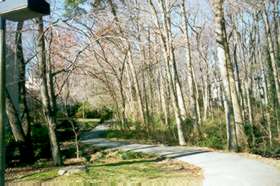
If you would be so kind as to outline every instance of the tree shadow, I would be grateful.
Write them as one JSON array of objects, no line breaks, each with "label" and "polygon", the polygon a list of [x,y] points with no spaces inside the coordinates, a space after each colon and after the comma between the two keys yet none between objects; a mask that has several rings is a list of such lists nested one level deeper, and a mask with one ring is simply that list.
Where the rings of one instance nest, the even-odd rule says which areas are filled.
[{"label": "tree shadow", "polygon": [[164,159],[160,158],[156,158],[154,159],[138,160],[125,160],[120,162],[112,163],[108,163],[97,165],[91,165],[88,167],[106,167],[113,166],[113,167],[125,165],[131,165],[135,164],[148,163],[158,162]]},{"label": "tree shadow", "polygon": [[179,152],[169,153],[165,155],[160,156],[156,158],[151,159],[139,160],[125,160],[120,162],[112,163],[108,163],[97,165],[92,165],[88,167],[102,167],[115,166],[130,165],[144,163],[150,163],[159,162],[168,159],[175,159],[180,157],[196,155],[197,154],[206,153],[210,151],[203,150],[199,150],[197,151],[183,152]]}]

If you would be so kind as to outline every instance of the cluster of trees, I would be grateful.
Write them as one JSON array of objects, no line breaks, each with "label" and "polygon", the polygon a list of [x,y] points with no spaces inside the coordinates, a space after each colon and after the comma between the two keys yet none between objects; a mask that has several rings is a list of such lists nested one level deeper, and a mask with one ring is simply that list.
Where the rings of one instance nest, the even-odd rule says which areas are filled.
[{"label": "cluster of trees", "polygon": [[52,71],[50,60],[47,55],[48,54],[45,42],[45,32],[44,23],[42,18],[39,18],[34,21],[36,28],[36,41],[34,44],[34,51],[31,52],[37,54],[29,59],[25,59],[24,50],[24,42],[22,38],[22,34],[24,23],[22,22],[17,23],[16,27],[16,31],[14,35],[15,39],[12,41],[9,37],[9,43],[12,43],[15,49],[15,61],[17,61],[19,73],[14,75],[19,79],[18,84],[19,94],[19,109],[12,98],[8,89],[6,91],[7,96],[6,101],[7,114],[11,130],[15,140],[18,144],[21,156],[26,163],[30,163],[34,162],[34,158],[33,145],[31,139],[31,134],[32,120],[31,113],[36,111],[30,109],[28,99],[28,91],[26,86],[27,68],[28,63],[34,58],[36,57],[36,62],[38,65],[37,73],[40,78],[40,101],[44,119],[48,126],[52,155],[55,165],[61,165],[62,161],[60,155],[59,145],[56,136],[56,100],[57,96],[55,92],[54,81],[54,74]]},{"label": "cluster of trees", "polygon": [[[213,118],[223,121],[226,127],[227,145],[228,150],[252,148],[262,145],[268,148],[280,143],[280,92],[279,88],[280,48],[280,0],[257,1],[251,0],[212,0],[208,1],[180,0],[98,0],[94,1],[78,0],[67,0],[63,2],[52,0],[53,14],[44,22],[41,17],[25,26],[21,23],[17,23],[15,34],[10,39],[10,45],[15,47],[16,59],[19,63],[20,77],[19,85],[20,95],[20,109],[16,109],[8,95],[7,110],[9,121],[15,140],[20,143],[25,157],[32,157],[31,127],[33,110],[28,101],[28,94],[40,88],[40,97],[31,98],[40,101],[45,123],[48,127],[53,160],[56,165],[62,165],[59,143],[56,137],[57,113],[57,102],[62,103],[67,107],[71,102],[94,98],[94,104],[111,105],[115,111],[115,116],[123,130],[130,130],[131,122],[151,134],[159,129],[172,131],[176,126],[176,137],[180,145],[185,145],[192,140],[198,140],[205,136],[203,128]],[[35,39],[35,42],[22,39],[22,33],[26,33],[26,37]],[[16,26],[10,25],[12,31]],[[186,126],[192,130],[185,130]]]},{"label": "cluster of trees", "polygon": [[[72,18],[68,26],[78,32],[74,34],[79,39],[79,45],[83,41],[84,50],[81,55],[79,72],[95,82],[99,82],[98,87],[104,89],[102,93],[111,97],[111,104],[116,108],[116,115],[120,122],[120,127],[127,129],[131,120],[138,121],[147,132],[153,132],[154,128],[171,128],[172,123],[176,123],[178,143],[183,145],[196,136],[203,136],[203,127],[212,118],[218,117],[226,124],[227,144],[228,149],[250,148],[262,145],[270,147],[279,142],[279,45],[279,1],[245,1],[240,0],[232,1],[217,0],[207,1],[164,0],[130,1],[107,1],[91,2],[85,1],[69,1],[66,5]],[[189,125],[194,130],[184,131],[185,125]]]}]

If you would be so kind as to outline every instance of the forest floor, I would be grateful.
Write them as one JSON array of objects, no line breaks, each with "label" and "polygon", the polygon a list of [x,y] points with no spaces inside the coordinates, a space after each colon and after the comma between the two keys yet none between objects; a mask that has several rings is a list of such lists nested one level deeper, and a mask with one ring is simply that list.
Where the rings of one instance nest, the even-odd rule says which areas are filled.
[{"label": "forest floor", "polygon": [[241,154],[221,152],[217,152],[203,148],[179,147],[172,146],[139,144],[131,143],[126,140],[120,140],[114,141],[103,138],[109,128],[105,125],[100,125],[90,132],[86,133],[83,137],[83,143],[99,147],[113,149],[118,149],[124,151],[135,152],[139,152],[159,155],[161,157],[178,160],[200,167],[202,169],[204,177],[203,185],[208,186],[225,186],[223,185],[232,186],[280,186],[280,169],[277,169],[280,160],[276,160],[260,158],[256,158],[255,156],[247,154]]}]

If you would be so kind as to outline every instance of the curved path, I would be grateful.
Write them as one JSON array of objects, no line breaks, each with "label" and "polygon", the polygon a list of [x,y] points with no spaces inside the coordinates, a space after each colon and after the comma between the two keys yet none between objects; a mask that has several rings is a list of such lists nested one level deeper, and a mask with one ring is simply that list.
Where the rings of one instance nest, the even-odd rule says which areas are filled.
[{"label": "curved path", "polygon": [[96,128],[82,137],[82,142],[88,144],[104,148],[116,148],[121,150],[148,153],[154,153],[164,157],[177,159],[197,166],[202,168],[204,175],[203,185],[206,186],[280,186],[280,171],[273,167],[259,161],[245,158],[236,154],[232,154],[216,152],[210,152],[196,148],[178,147],[152,145],[136,144],[130,144],[127,142],[120,142],[107,140],[102,138],[108,129],[104,124]]}]

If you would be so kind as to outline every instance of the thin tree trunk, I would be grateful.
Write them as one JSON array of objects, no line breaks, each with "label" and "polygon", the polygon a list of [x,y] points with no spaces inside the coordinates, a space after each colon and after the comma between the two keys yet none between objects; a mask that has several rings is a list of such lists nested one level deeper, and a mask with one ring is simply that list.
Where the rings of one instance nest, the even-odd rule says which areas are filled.
[{"label": "thin tree trunk", "polygon": [[133,83],[134,83],[135,92],[136,94],[137,100],[140,116],[140,121],[146,125],[145,121],[145,114],[143,101],[140,90],[140,86],[138,78],[136,74],[136,70],[134,65],[133,60],[131,45],[122,28],[119,23],[120,23],[119,20],[115,6],[112,0],[107,1],[109,2],[112,14],[114,15],[114,19],[115,19],[118,26],[119,30],[124,38],[125,38],[128,49],[128,64],[131,71]]},{"label": "thin tree trunk", "polygon": [[12,98],[11,98],[9,93],[7,89],[6,90],[6,98],[7,96],[6,103],[6,110],[9,121],[12,131],[14,137],[16,141],[16,142],[25,143],[26,140],[23,129],[21,125],[18,113],[13,103]]},{"label": "thin tree trunk", "polygon": [[278,69],[276,60],[275,49],[274,50],[272,35],[270,26],[268,18],[267,12],[268,11],[264,10],[263,15],[263,19],[265,24],[265,28],[267,37],[267,41],[268,45],[270,60],[271,60],[273,76],[276,92],[277,100],[279,106],[280,104],[280,92],[278,76]]},{"label": "thin tree trunk", "polygon": [[[279,69],[280,67],[280,34],[279,30],[280,22],[280,7],[279,9],[280,2],[279,0],[275,0],[273,3],[273,13],[274,31],[276,47],[276,55],[277,65]],[[277,108],[280,106],[279,103],[276,106],[275,113],[276,111],[276,127],[278,135],[279,139],[280,137],[280,109]],[[278,72],[278,81],[280,77]]]},{"label": "thin tree trunk", "polygon": [[164,114],[164,122],[166,126],[169,126],[170,123],[169,122],[168,110],[166,109],[168,109],[166,104],[166,100],[164,90],[163,79],[161,69],[159,71],[159,84],[158,82],[159,90],[159,96],[160,94],[159,98],[161,105],[162,110]]},{"label": "thin tree trunk", "polygon": [[[259,64],[260,62],[261,70],[261,75],[263,79],[262,85],[259,86],[263,88],[263,102],[265,109],[264,108],[265,114],[264,118],[266,121],[266,127],[268,132],[269,142],[270,146],[272,146],[272,140],[271,123],[271,115],[269,109],[269,98],[268,91],[269,93],[268,86],[268,81],[266,73],[268,73],[267,72],[264,67],[264,63],[261,54],[260,49],[258,49],[258,55],[257,53]],[[268,64],[267,66],[269,66]]]},{"label": "thin tree trunk", "polygon": [[198,93],[197,84],[195,78],[193,66],[191,50],[191,46],[189,36],[188,26],[187,24],[188,20],[186,11],[185,0],[182,0],[181,9],[182,9],[183,19],[183,31],[185,38],[186,52],[187,66],[188,78],[187,76],[189,91],[190,99],[189,106],[191,111],[191,115],[195,118],[195,127],[198,129],[201,122],[200,110],[198,100]]},{"label": "thin tree trunk", "polygon": [[[47,73],[46,49],[45,47],[44,28],[43,21],[42,17],[37,19],[38,33],[39,35],[37,39],[38,44],[37,45],[38,60],[40,65],[40,77],[42,78],[41,89],[41,93],[43,108],[44,115],[47,123],[48,125],[50,142],[51,144],[52,157],[55,165],[59,166],[62,165],[62,160],[61,158],[59,144],[57,140],[56,131],[56,114],[53,112],[57,109],[52,108],[51,100],[49,91]],[[52,89],[55,87],[49,87]]]},{"label": "thin tree trunk", "polygon": [[25,84],[26,80],[25,81],[26,70],[26,66],[24,58],[22,43],[22,34],[23,22],[19,22],[17,25],[16,38],[15,42],[16,44],[16,61],[18,62],[19,66],[19,81],[18,86],[19,84],[20,105],[20,111],[22,112],[22,116],[20,118],[22,122],[23,129],[26,136],[30,141],[31,139],[31,133],[30,122],[31,122],[28,105],[27,102],[26,88]]},{"label": "thin tree trunk", "polygon": [[225,96],[225,92],[223,96],[223,97],[225,112],[226,125],[227,135],[227,150],[231,151],[233,148],[233,140],[232,135],[231,118],[231,114],[229,102],[228,97]]},{"label": "thin tree trunk", "polygon": [[279,2],[279,0],[275,0],[273,3],[273,15],[274,29],[275,41],[276,45],[276,49],[277,55],[276,55],[278,67],[280,67],[280,34],[279,30],[280,22],[280,15],[279,10],[280,12],[279,5],[280,0]]},{"label": "thin tree trunk", "polygon": [[[178,98],[176,90],[176,85],[175,81],[176,81],[174,74],[175,69],[173,69],[174,67],[174,61],[172,61],[172,51],[171,46],[172,44],[170,40],[170,35],[168,27],[169,21],[168,15],[166,11],[166,3],[161,0],[160,3],[161,3],[161,7],[164,13],[163,14],[164,25],[163,26],[163,30],[160,29],[161,35],[160,33],[164,56],[166,72],[168,86],[170,86],[170,93],[175,116],[176,120],[178,139],[180,145],[186,145],[186,143],[183,132],[182,125],[184,119],[181,114],[182,112],[179,107]],[[151,0],[149,0],[149,3],[153,11],[153,13],[157,20],[158,28],[160,28],[160,23],[156,8]]]},{"label": "thin tree trunk", "polygon": [[185,137],[184,137],[182,125],[184,120],[186,119],[186,113],[185,108],[181,105],[178,103],[184,103],[183,99],[182,94],[180,94],[181,90],[181,86],[179,80],[174,53],[174,49],[171,36],[171,30],[170,25],[171,27],[170,17],[169,13],[167,11],[167,3],[168,2],[161,0],[161,5],[163,12],[164,23],[165,43],[164,45],[166,46],[165,53],[166,66],[168,70],[168,78],[170,83],[172,94],[171,94],[173,102],[173,106],[175,111],[175,115],[176,121],[179,144],[180,146],[186,145]]},{"label": "thin tree trunk", "polygon": [[232,105],[234,114],[234,118],[238,141],[241,145],[246,145],[246,138],[244,130],[243,121],[240,105],[238,99],[233,73],[233,69],[230,58],[229,46],[227,40],[227,36],[225,24],[223,5],[224,4],[224,0],[213,0],[213,5],[215,16],[216,37],[217,41],[217,55],[220,66],[220,68],[222,76],[225,93],[226,100],[231,100]]},{"label": "thin tree trunk", "polygon": [[211,90],[210,75],[209,66],[207,56],[209,54],[206,54],[206,56],[204,56],[201,48],[200,40],[201,36],[201,32],[199,33],[198,33],[196,38],[197,40],[197,48],[199,55],[202,59],[201,61],[204,62],[205,67],[205,71],[203,72],[202,68],[203,64],[200,64],[201,71],[203,84],[203,116],[202,120],[205,122],[209,114],[210,111],[211,113],[211,106],[210,102],[211,98]]},{"label": "thin tree trunk", "polygon": [[144,106],[142,97],[140,91],[140,87],[138,78],[136,74],[136,70],[134,66],[131,51],[130,45],[129,43],[128,59],[128,63],[132,77],[132,78],[134,85],[137,100],[140,116],[140,120],[145,126],[146,124]]},{"label": "thin tree trunk", "polygon": [[34,161],[33,147],[32,146],[31,140],[26,137],[20,121],[18,112],[15,107],[9,93],[7,89],[6,90],[6,111],[11,129],[16,142],[18,143],[21,157],[21,161],[27,163],[33,163]]},{"label": "thin tree trunk", "polygon": [[129,90],[127,91],[125,91],[128,102],[130,113],[127,113],[129,114],[127,115],[132,114],[132,116],[135,116],[135,112],[137,112],[135,106],[135,104],[133,98],[132,84],[131,79],[129,73],[128,65],[126,63],[125,65],[125,71],[124,69],[125,73],[127,82],[128,86],[127,84]]},{"label": "thin tree trunk", "polygon": [[127,129],[128,129],[127,120],[127,114],[126,103],[126,99],[124,91],[123,80],[125,68],[125,62],[126,58],[125,58],[122,65],[121,72],[121,76],[118,80],[119,85],[120,89],[121,100],[122,108],[122,128]]}]

